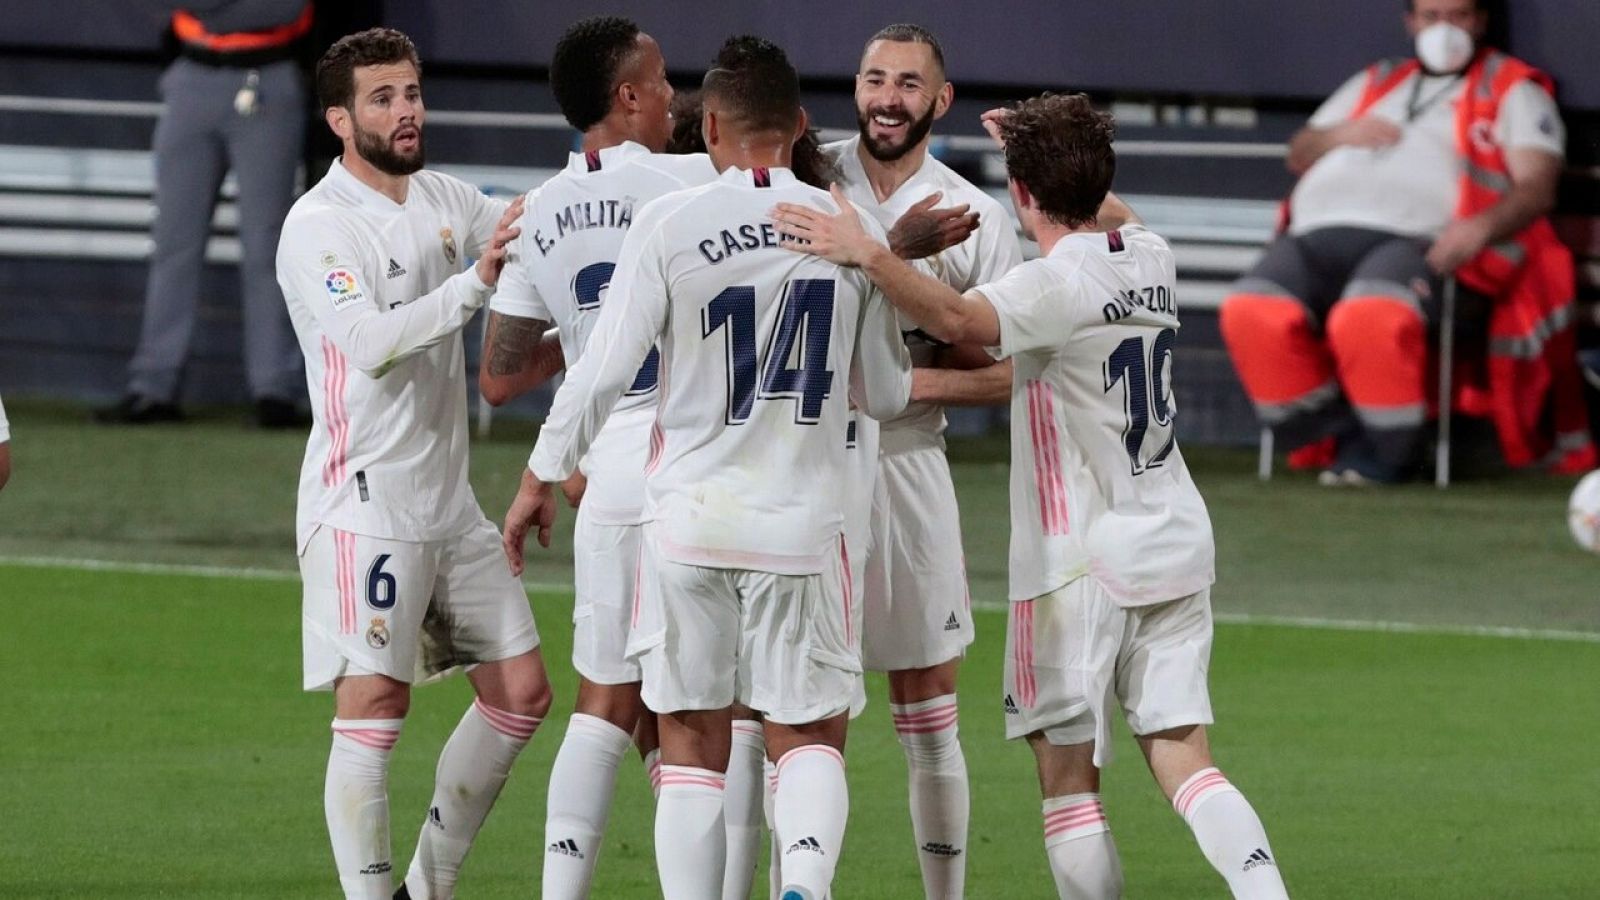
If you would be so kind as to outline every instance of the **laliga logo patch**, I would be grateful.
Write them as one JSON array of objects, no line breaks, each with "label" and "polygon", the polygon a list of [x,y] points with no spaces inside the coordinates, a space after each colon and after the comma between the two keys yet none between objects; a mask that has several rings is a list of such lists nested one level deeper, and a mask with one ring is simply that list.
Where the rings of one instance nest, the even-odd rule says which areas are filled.
[{"label": "laliga logo patch", "polygon": [[442,244],[442,248],[447,262],[453,265],[457,262],[458,254],[456,242],[453,236],[453,232],[451,228],[448,227],[441,229],[440,234]]},{"label": "laliga logo patch", "polygon": [[354,273],[348,269],[340,268],[329,269],[325,276],[325,287],[335,309],[339,308],[350,302],[360,300],[364,296]]}]

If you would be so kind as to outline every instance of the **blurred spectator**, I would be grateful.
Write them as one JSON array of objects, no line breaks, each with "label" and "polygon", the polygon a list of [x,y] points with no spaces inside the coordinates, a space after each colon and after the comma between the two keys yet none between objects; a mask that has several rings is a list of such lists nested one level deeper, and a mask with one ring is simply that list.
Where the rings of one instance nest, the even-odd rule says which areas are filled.
[{"label": "blurred spectator", "polygon": [[1324,484],[1386,483],[1402,480],[1418,459],[1430,396],[1429,330],[1436,329],[1443,278],[1454,275],[1466,310],[1475,297],[1492,339],[1478,407],[1494,419],[1507,463],[1521,466],[1541,459],[1567,471],[1594,466],[1575,361],[1570,316],[1574,290],[1572,260],[1547,221],[1563,165],[1564,130],[1547,75],[1481,43],[1490,22],[1481,0],[1413,0],[1404,22],[1415,43],[1416,57],[1377,63],[1347,81],[1290,141],[1288,166],[1302,176],[1286,205],[1287,227],[1221,306],[1221,328],[1239,375],[1261,418],[1289,448],[1316,447],[1321,453],[1300,452],[1298,461],[1326,465]]},{"label": "blurred spectator", "polygon": [[182,420],[178,391],[198,315],[206,248],[219,187],[230,168],[236,177],[245,365],[257,423],[264,428],[295,427],[307,423],[294,404],[303,383],[300,357],[273,269],[280,227],[293,199],[295,172],[303,152],[307,105],[304,76],[296,60],[313,28],[312,3],[301,0],[196,0],[173,13],[171,27],[180,53],[159,81],[164,107],[154,135],[156,217],[141,333],[130,367],[127,393],[118,404],[95,413],[100,422],[138,424]]}]

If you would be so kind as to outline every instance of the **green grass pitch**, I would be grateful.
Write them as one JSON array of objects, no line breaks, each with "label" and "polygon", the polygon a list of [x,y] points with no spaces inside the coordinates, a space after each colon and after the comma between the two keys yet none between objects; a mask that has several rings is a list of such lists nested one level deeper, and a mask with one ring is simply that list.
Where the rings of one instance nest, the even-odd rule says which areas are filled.
[{"label": "green grass pitch", "polygon": [[[1600,600],[1593,591],[1600,561],[1571,549],[1560,512],[1568,482],[1529,477],[1379,493],[1327,492],[1294,475],[1260,486],[1245,454],[1215,451],[1190,455],[1218,528],[1220,617],[1211,673],[1218,761],[1261,812],[1295,897],[1600,897],[1600,770],[1594,748],[1600,714]],[[320,809],[331,700],[299,692],[298,586],[291,573],[293,486],[300,440],[244,430],[220,418],[177,430],[98,430],[50,407],[12,403],[16,479],[0,496],[0,686],[0,897],[329,897],[337,892]],[[963,676],[962,728],[974,793],[968,895],[979,899],[1053,896],[1041,846],[1038,798],[1027,749],[1003,741],[998,693],[1004,613],[982,608]],[[541,586],[531,594],[556,692],[557,707],[524,756],[464,870],[459,895],[469,898],[536,896],[546,776],[575,687],[569,664],[571,593]],[[855,723],[847,753],[853,810],[835,893],[841,899],[921,896],[905,807],[904,762],[888,721],[884,683],[871,680],[869,712]],[[1177,816],[1163,803],[1124,728],[1103,791],[1133,898],[1226,897]],[[391,771],[396,868],[408,863],[439,749],[468,700],[464,680],[419,689]],[[975,600],[986,606],[1003,597],[1005,473],[992,442],[954,447]],[[594,896],[657,897],[650,841],[653,810],[636,756],[624,768]],[[474,483],[491,518],[503,511],[527,448],[527,429],[510,426],[474,449]],[[1285,626],[1278,617],[1370,620],[1441,630],[1406,633]],[[550,586],[568,582],[566,531],[529,579]],[[144,562],[266,569],[264,576],[137,571]],[[1569,634],[1517,639],[1447,632],[1455,626],[1553,630]],[[41,564],[35,557],[123,560],[111,569]]]}]

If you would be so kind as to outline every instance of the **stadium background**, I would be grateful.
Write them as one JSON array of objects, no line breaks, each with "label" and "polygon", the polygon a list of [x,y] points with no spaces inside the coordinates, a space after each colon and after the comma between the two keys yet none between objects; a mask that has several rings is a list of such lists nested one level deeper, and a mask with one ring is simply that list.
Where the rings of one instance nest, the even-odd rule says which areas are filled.
[{"label": "stadium background", "polygon": [[[429,162],[508,194],[538,184],[573,144],[543,80],[554,37],[572,20],[599,11],[630,14],[661,41],[676,82],[690,86],[725,34],[748,31],[780,41],[801,68],[812,118],[825,128],[853,128],[849,81],[863,38],[887,21],[921,21],[944,39],[958,102],[936,129],[940,157],[996,191],[1002,174],[975,123],[982,108],[1047,87],[1087,89],[1119,115],[1119,189],[1178,248],[1185,327],[1179,352],[1184,446],[1218,524],[1220,625],[1215,666],[1219,758],[1260,805],[1296,896],[1585,897],[1600,895],[1600,774],[1591,749],[1600,712],[1600,609],[1593,589],[1596,561],[1571,548],[1561,517],[1568,481],[1500,472],[1466,448],[1468,479],[1443,493],[1419,486],[1376,495],[1327,492],[1292,474],[1262,486],[1252,478],[1255,425],[1217,341],[1213,310],[1223,286],[1255,257],[1288,184],[1281,143],[1340,80],[1373,57],[1406,53],[1398,0],[1095,3],[646,3],[368,3],[366,12],[414,35],[426,62]],[[199,421],[179,429],[105,430],[86,425],[86,406],[120,394],[142,302],[161,26],[160,4],[59,0],[13,4],[0,21],[0,390],[13,423],[16,480],[0,496],[0,771],[11,775],[0,797],[0,896],[327,896],[332,883],[317,801],[326,742],[326,699],[298,695],[297,588],[292,576],[292,487],[302,440],[243,427],[232,209],[224,202],[214,222],[206,303],[184,392]],[[1004,438],[989,412],[960,416],[952,445],[982,634],[963,678],[964,734],[975,775],[971,897],[1034,897],[1048,894],[1028,754],[998,741],[1005,519]],[[1588,321],[1600,276],[1600,80],[1592,74],[1600,11],[1591,0],[1523,0],[1500,19],[1510,49],[1557,75],[1571,138],[1558,225],[1580,255]],[[464,896],[527,896],[542,819],[543,781],[572,693],[566,662],[570,565],[563,542],[529,576],[559,699],[467,867]],[[850,745],[856,812],[837,892],[844,897],[914,897],[917,880],[904,813],[902,769],[876,681],[873,706]],[[1125,736],[1105,793],[1135,897],[1222,896],[1221,887],[1157,797]],[[460,683],[420,695],[393,775],[396,859],[407,858],[435,752],[462,706]],[[626,768],[598,896],[650,896],[649,801]],[[491,518],[504,511],[546,394],[512,408],[474,448],[473,481]]]}]

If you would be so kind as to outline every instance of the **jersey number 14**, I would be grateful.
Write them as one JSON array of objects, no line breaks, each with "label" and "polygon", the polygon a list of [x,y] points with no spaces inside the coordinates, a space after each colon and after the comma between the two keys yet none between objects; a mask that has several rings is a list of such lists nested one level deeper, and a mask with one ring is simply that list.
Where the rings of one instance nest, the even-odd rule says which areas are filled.
[{"label": "jersey number 14", "polygon": [[834,372],[827,368],[835,298],[835,282],[830,279],[796,279],[784,285],[777,322],[764,347],[757,347],[756,287],[747,285],[729,286],[709,302],[702,313],[702,337],[708,339],[720,329],[724,332],[728,370],[727,424],[736,425],[749,420],[756,400],[792,399],[796,402],[795,421],[800,424],[817,424],[830,391]]}]

